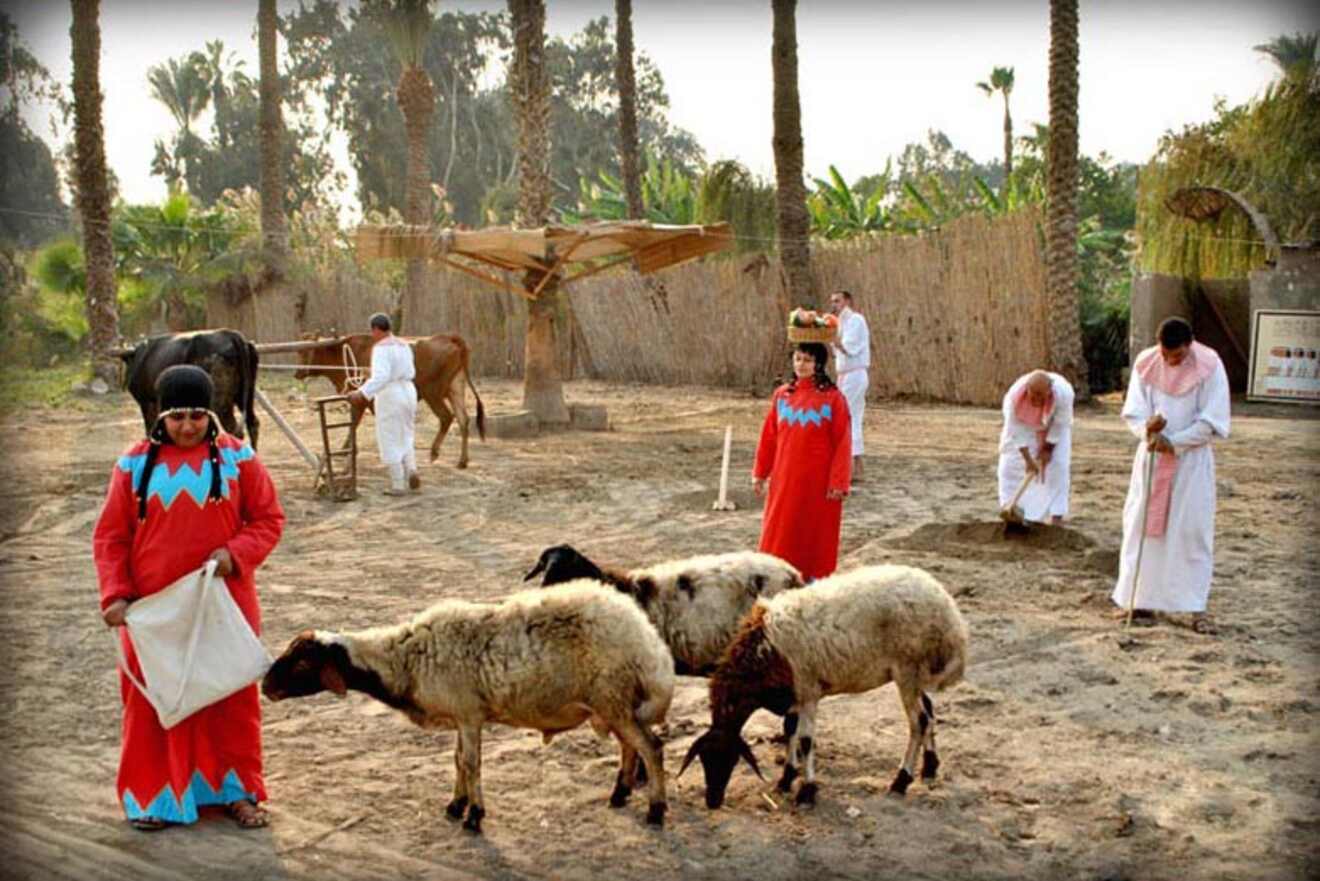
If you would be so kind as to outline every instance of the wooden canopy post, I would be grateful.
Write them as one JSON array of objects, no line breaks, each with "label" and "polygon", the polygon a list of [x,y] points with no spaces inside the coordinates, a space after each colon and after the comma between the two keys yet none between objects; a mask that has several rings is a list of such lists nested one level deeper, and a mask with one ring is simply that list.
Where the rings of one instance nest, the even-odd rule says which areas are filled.
[{"label": "wooden canopy post", "polygon": [[528,316],[524,350],[525,364],[523,407],[535,415],[540,423],[564,425],[570,421],[570,415],[563,397],[556,329],[554,321],[559,290],[559,277],[555,271],[528,270],[524,278],[524,287],[529,290],[539,290],[538,294],[528,301]]}]

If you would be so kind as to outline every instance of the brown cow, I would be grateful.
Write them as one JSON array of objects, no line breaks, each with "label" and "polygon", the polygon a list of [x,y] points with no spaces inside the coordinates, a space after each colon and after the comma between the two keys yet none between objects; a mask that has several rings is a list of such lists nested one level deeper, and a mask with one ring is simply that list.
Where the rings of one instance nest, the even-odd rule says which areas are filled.
[{"label": "brown cow", "polygon": [[[481,440],[486,440],[484,406],[470,378],[470,349],[459,335],[437,334],[426,338],[406,338],[413,349],[416,373],[414,379],[419,399],[427,403],[440,421],[440,428],[430,448],[430,458],[433,462],[438,458],[439,448],[453,422],[457,419],[461,437],[461,451],[457,467],[466,468],[468,464],[469,421],[465,400],[465,385],[471,388],[477,403],[476,423]],[[321,375],[333,382],[338,393],[344,394],[348,381],[343,346],[348,345],[358,366],[369,372],[373,339],[369,334],[356,334],[326,340],[322,346],[299,351],[298,356],[301,367],[294,375],[298,380]],[[351,431],[355,432],[368,405],[354,403]]]}]

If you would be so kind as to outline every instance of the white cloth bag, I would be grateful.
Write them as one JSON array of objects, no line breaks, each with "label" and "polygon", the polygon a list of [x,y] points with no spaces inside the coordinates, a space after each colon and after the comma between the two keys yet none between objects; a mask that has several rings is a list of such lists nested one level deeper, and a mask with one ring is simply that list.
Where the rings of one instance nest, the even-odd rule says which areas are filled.
[{"label": "white cloth bag", "polygon": [[161,591],[130,603],[125,614],[126,626],[146,682],[141,681],[131,672],[120,640],[116,636],[119,666],[157,712],[162,728],[169,729],[197,711],[223,699],[263,677],[273,660],[253,631],[222,580],[214,577],[217,561],[209,560],[204,567],[189,573]]}]

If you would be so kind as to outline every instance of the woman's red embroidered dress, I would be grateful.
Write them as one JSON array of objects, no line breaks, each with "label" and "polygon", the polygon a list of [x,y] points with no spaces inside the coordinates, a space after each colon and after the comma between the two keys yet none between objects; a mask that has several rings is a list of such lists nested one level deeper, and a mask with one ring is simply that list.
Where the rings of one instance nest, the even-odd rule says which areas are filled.
[{"label": "woman's red embroidered dress", "polygon": [[[208,501],[212,474],[206,441],[188,449],[164,443],[150,478],[146,519],[139,522],[134,488],[141,476],[150,442],[141,440],[120,457],[112,473],[106,501],[93,534],[93,551],[98,573],[102,610],[117,599],[135,599],[155,593],[204,563],[216,548],[227,547],[235,569],[224,581],[254,631],[260,635],[260,610],[253,575],[280,539],[285,517],[268,473],[248,445],[223,432],[216,438],[221,462],[221,499]],[[162,728],[152,706],[121,671],[120,680],[123,707],[122,746],[117,784],[118,797],[129,819],[149,817],[176,823],[195,823],[200,806],[266,798],[262,769],[260,704],[256,684],[194,714],[167,731]],[[142,675],[125,629],[119,634],[134,675]]]},{"label": "woman's red embroidered dress", "polygon": [[843,502],[826,499],[827,490],[848,491],[851,479],[851,447],[850,416],[845,398],[836,388],[820,391],[811,379],[802,379],[791,393],[787,384],[775,390],[760,437],[753,474],[756,479],[770,479],[759,550],[776,555],[797,567],[805,578],[816,579],[833,573],[837,564]]}]

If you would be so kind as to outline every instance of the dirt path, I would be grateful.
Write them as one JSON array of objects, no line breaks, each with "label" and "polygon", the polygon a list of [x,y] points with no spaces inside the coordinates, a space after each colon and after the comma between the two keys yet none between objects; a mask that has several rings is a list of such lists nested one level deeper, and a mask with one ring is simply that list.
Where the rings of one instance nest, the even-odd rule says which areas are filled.
[{"label": "dirt path", "polygon": [[[1216,580],[1211,602],[1221,635],[1208,639],[1172,622],[1121,633],[1108,614],[1132,443],[1109,401],[1079,415],[1071,523],[1029,540],[1004,541],[993,521],[997,412],[940,406],[880,405],[868,410],[868,477],[846,509],[842,566],[895,560],[929,568],[956,594],[973,632],[969,680],[940,698],[942,778],[933,789],[917,784],[901,802],[885,795],[907,738],[893,689],[826,701],[819,722],[820,805],[810,813],[768,803],[750,771],[737,771],[724,810],[706,811],[694,770],[671,785],[669,825],[660,834],[644,826],[641,799],[617,812],[606,807],[617,751],[583,728],[544,746],[536,733],[489,728],[483,774],[489,812],[485,836],[475,840],[441,818],[451,783],[453,735],[421,732],[360,695],[266,704],[265,739],[273,827],[245,833],[219,817],[149,837],[126,828],[113,796],[119,727],[112,643],[97,620],[89,538],[114,456],[142,430],[127,397],[5,417],[0,494],[0,646],[0,707],[6,810],[0,818],[5,877],[58,878],[761,878],[1300,878],[1320,875],[1320,664],[1320,575],[1316,554],[1320,422],[1284,409],[1236,408],[1233,440],[1218,447],[1220,486]],[[396,620],[441,597],[495,598],[514,591],[543,546],[569,541],[599,560],[627,564],[755,546],[760,517],[745,480],[765,402],[729,392],[575,383],[569,398],[607,404],[616,430],[472,444],[472,469],[455,471],[456,439],[448,439],[419,496],[387,499],[374,453],[363,455],[363,498],[340,506],[312,497],[310,473],[268,419],[262,451],[290,516],[285,538],[260,575],[267,645],[277,651],[303,627],[351,627]],[[672,772],[707,718],[703,680],[680,678],[665,757]],[[734,424],[735,514],[712,513],[724,424]],[[313,416],[293,384],[274,381],[268,390],[308,438]],[[763,765],[773,773],[775,718],[758,713],[748,729]],[[521,391],[511,383],[479,383],[491,411],[515,409]],[[417,436],[429,443],[434,419],[427,413]]]}]

